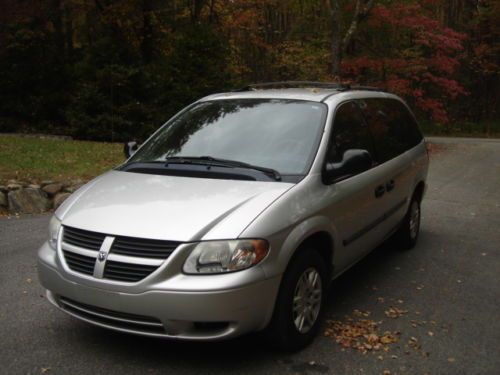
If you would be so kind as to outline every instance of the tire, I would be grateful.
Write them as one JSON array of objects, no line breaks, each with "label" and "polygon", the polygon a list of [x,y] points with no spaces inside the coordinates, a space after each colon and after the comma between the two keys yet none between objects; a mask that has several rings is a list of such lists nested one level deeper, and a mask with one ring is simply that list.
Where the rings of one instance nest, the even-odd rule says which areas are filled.
[{"label": "tire", "polygon": [[410,204],[407,212],[400,227],[396,233],[395,238],[402,249],[407,250],[414,248],[418,240],[420,229],[421,211],[420,204],[420,200],[414,195]]},{"label": "tire", "polygon": [[[274,348],[289,352],[300,350],[311,343],[319,330],[323,307],[327,289],[327,269],[323,257],[314,249],[306,248],[301,250],[292,260],[283,276],[272,319],[266,333],[269,341]],[[294,300],[301,296],[296,302],[294,310]]]}]

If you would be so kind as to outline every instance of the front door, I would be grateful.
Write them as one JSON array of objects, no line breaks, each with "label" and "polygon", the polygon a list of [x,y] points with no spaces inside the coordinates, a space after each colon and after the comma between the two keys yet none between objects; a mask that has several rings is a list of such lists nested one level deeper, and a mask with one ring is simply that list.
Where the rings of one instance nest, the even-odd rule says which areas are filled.
[{"label": "front door", "polygon": [[[337,273],[348,267],[378,244],[383,236],[379,225],[380,219],[386,209],[385,198],[385,191],[380,190],[385,183],[384,176],[380,175],[378,168],[374,165],[372,169],[340,181],[325,186],[324,196],[327,203],[325,215],[329,217],[339,237],[335,243],[340,243],[340,248],[336,248],[334,261]],[[359,107],[355,102],[350,101],[340,105],[337,109],[334,119],[331,139],[326,157],[326,162],[337,163],[341,161],[345,151],[352,149],[363,149],[369,151],[375,160],[375,152],[370,132]]]}]

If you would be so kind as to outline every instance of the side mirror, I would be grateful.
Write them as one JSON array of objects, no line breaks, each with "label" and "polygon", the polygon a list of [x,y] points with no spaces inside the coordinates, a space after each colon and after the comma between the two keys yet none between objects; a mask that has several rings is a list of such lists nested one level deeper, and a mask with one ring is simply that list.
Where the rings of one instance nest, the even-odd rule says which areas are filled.
[{"label": "side mirror", "polygon": [[139,146],[137,142],[136,141],[132,141],[130,142],[126,142],[124,145],[124,152],[126,159],[130,158],[137,150]]},{"label": "side mirror", "polygon": [[324,175],[324,182],[330,184],[353,176],[370,169],[374,163],[371,155],[367,150],[357,149],[351,149],[344,152],[342,161],[338,163],[327,163],[325,167]]}]

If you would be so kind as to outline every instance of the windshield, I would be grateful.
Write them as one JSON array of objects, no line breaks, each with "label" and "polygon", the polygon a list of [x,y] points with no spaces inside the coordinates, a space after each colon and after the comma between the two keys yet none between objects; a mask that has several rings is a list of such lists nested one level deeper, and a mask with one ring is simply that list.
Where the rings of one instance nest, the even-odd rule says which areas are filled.
[{"label": "windshield", "polygon": [[199,157],[206,156],[237,161],[276,170],[285,175],[303,175],[307,173],[317,149],[324,126],[326,114],[326,106],[321,103],[292,100],[270,100],[240,99],[238,100],[222,100],[202,102],[189,109],[173,119],[161,129],[131,158],[130,162],[151,162],[164,161],[172,157]]}]

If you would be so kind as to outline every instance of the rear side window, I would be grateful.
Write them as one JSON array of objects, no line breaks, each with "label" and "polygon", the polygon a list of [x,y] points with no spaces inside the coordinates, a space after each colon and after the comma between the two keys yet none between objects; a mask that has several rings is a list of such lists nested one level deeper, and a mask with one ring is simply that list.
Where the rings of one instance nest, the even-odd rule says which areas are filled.
[{"label": "rear side window", "polygon": [[398,156],[418,144],[422,140],[422,136],[412,115],[404,104],[394,99],[367,99],[358,101],[364,113],[374,140],[376,150],[379,162],[384,162]]},{"label": "rear side window", "polygon": [[333,124],[333,130],[330,145],[327,156],[327,162],[332,163],[336,163],[341,162],[344,152],[350,149],[363,149],[369,151],[373,156],[374,148],[370,133],[367,126],[360,109],[355,102],[347,102],[339,106],[336,112]]}]

